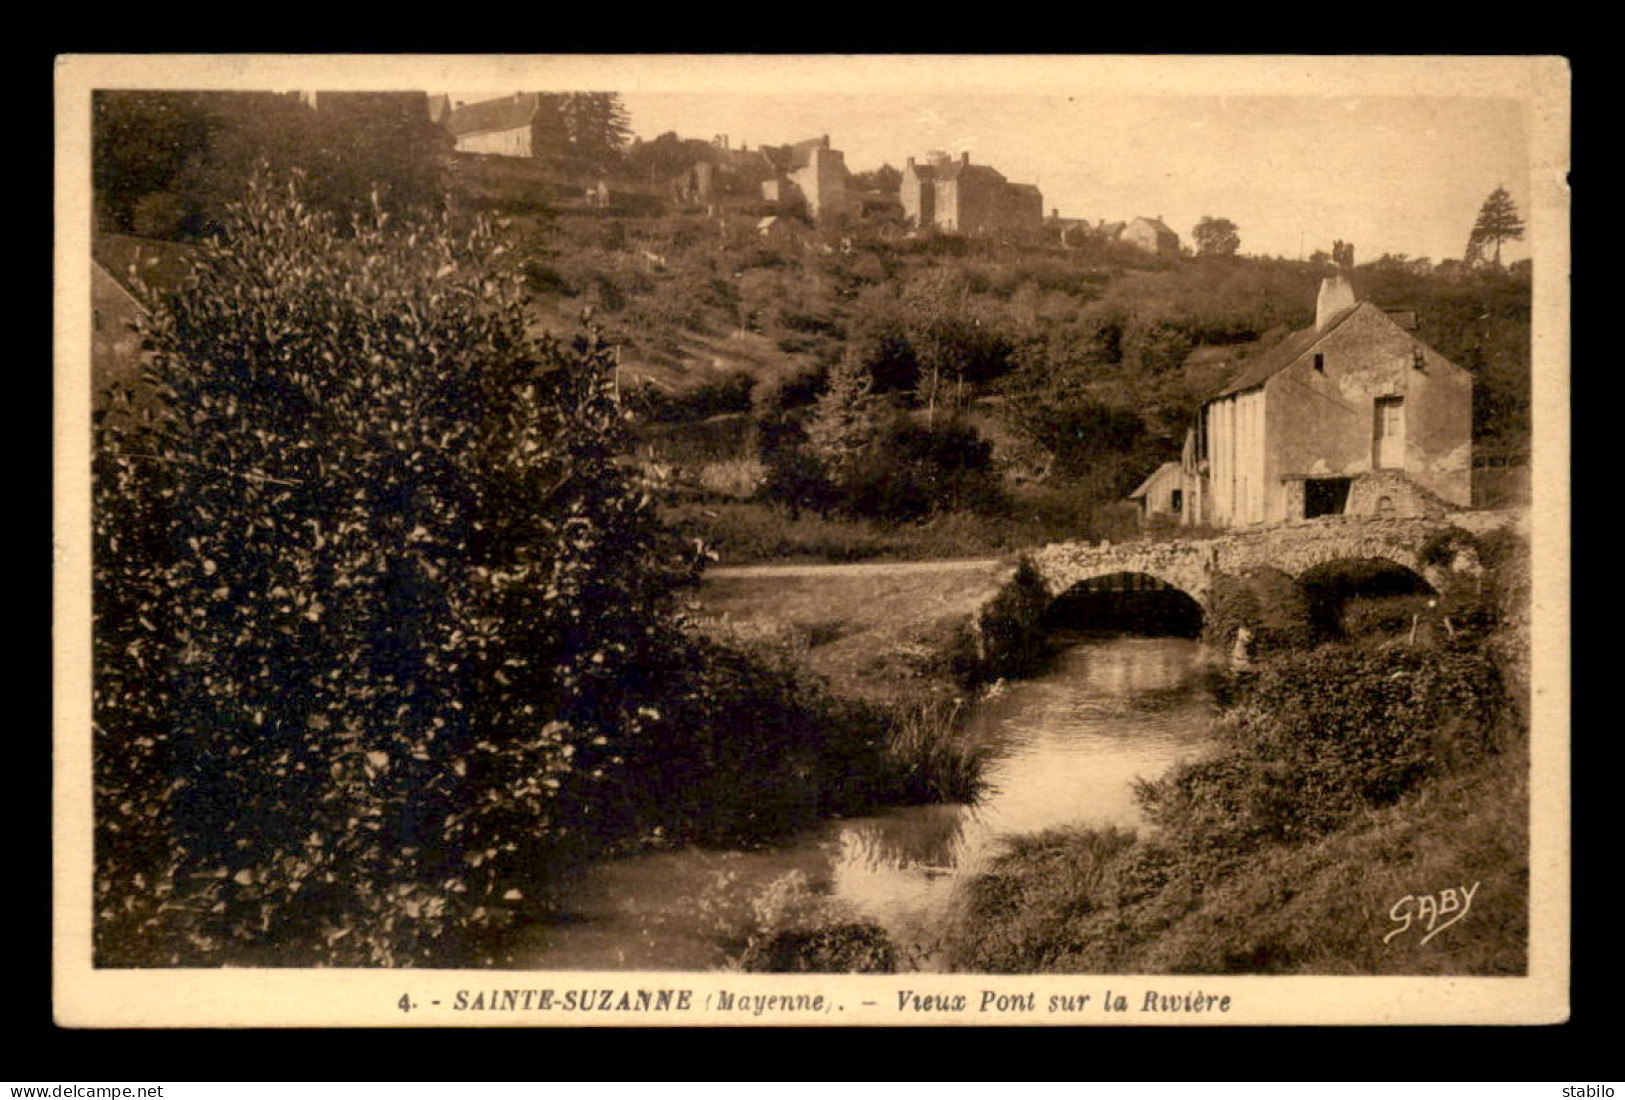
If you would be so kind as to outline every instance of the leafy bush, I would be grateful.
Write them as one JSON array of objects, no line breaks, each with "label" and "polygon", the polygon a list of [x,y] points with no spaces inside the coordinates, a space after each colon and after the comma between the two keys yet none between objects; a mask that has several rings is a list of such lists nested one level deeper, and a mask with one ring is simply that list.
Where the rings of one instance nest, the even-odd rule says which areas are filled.
[{"label": "leafy bush", "polygon": [[1418,617],[1432,621],[1437,603],[1436,598],[1424,595],[1409,596],[1354,597],[1342,609],[1341,622],[1343,634],[1351,640],[1366,638],[1386,638],[1408,632]]},{"label": "leafy bush", "polygon": [[519,275],[491,228],[371,213],[340,233],[331,216],[308,208],[296,183],[280,188],[258,180],[234,212],[226,239],[203,244],[189,286],[155,311],[146,336],[163,411],[151,428],[103,427],[96,445],[94,484],[97,961],[105,965],[218,962],[247,944],[305,963],[396,965],[464,957],[550,848],[580,837],[603,843],[624,827],[615,813],[661,767],[661,747],[680,737],[660,712],[664,676],[684,672],[672,592],[695,577],[697,561],[657,521],[646,486],[618,458],[626,440],[611,381],[612,353],[590,336],[567,347],[526,339]]},{"label": "leafy bush", "polygon": [[893,973],[897,971],[897,952],[883,928],[870,923],[850,922],[815,927],[786,929],[775,932],[765,938],[752,940],[740,959],[741,969],[751,972],[794,973]]},{"label": "leafy bush", "polygon": [[1155,823],[1192,847],[1236,850],[1261,840],[1299,840],[1329,831],[1360,809],[1390,804],[1429,777],[1454,771],[1498,748],[1502,686],[1495,665],[1474,651],[1399,648],[1368,652],[1336,647],[1284,658],[1260,672],[1227,724],[1230,736],[1226,751],[1210,760],[1184,766],[1163,780],[1141,787],[1148,814]]},{"label": "leafy bush", "polygon": [[1252,634],[1251,654],[1260,658],[1306,648],[1314,642],[1314,628],[1309,604],[1299,586],[1291,576],[1274,569],[1263,568],[1248,571],[1241,575],[1221,575],[1215,579],[1210,596],[1208,613],[1204,623],[1204,635],[1210,643],[1226,650],[1233,644],[1239,630],[1244,627]]}]

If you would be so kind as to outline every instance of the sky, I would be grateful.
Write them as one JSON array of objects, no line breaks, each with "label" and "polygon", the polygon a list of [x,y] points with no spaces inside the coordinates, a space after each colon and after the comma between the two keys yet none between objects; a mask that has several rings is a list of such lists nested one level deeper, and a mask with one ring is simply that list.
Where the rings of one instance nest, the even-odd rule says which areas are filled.
[{"label": "sky", "polygon": [[[1376,96],[1195,96],[979,94],[856,95],[657,93],[623,95],[636,134],[647,139],[672,130],[688,138],[727,135],[732,145],[791,142],[827,133],[852,170],[861,171],[939,150],[994,166],[1012,181],[1038,185],[1046,207],[1068,217],[1116,221],[1158,215],[1186,240],[1202,216],[1226,217],[1239,226],[1243,252],[1294,257],[1330,247],[1334,238],[1353,242],[1361,262],[1387,252],[1441,259],[1461,255],[1479,207],[1494,188],[1505,186],[1522,212],[1529,207],[1528,158],[1521,105],[1512,99]],[[1502,257],[1509,261],[1527,254],[1526,245],[1513,245]]]}]

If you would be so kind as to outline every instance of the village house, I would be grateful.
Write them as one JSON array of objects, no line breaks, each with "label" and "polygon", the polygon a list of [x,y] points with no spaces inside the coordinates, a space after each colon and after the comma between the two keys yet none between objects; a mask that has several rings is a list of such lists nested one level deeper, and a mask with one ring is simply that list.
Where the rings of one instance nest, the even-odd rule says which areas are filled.
[{"label": "village house", "polygon": [[1181,522],[1184,503],[1184,476],[1180,462],[1167,462],[1158,467],[1144,482],[1129,495],[1128,499],[1137,503],[1140,509],[1139,518],[1142,527],[1149,526],[1160,517],[1172,522]]},{"label": "village house", "polygon": [[831,147],[829,134],[818,138],[783,146],[762,146],[759,151],[772,170],[772,176],[762,182],[762,199],[785,213],[798,213],[817,223],[854,215],[856,211],[855,197],[848,192],[850,174],[844,160],[844,153]]},{"label": "village house", "polygon": [[1116,232],[1116,238],[1120,241],[1155,255],[1164,256],[1178,256],[1180,252],[1180,237],[1164,223],[1159,216],[1153,218],[1139,216],[1126,223]]},{"label": "village house", "polygon": [[918,229],[970,235],[1041,228],[1044,216],[1042,195],[1036,185],[1011,183],[991,166],[971,164],[968,151],[957,162],[941,152],[928,155],[928,163],[919,165],[913,157],[908,158],[901,182],[900,197],[904,215]]},{"label": "village house", "polygon": [[[1415,314],[1392,314],[1368,301],[1358,301],[1348,280],[1340,275],[1322,281],[1314,324],[1243,360],[1228,384],[1200,407],[1180,461],[1179,514],[1184,524],[1225,528],[1286,522],[1331,515],[1394,516],[1432,515],[1471,504],[1472,376],[1415,337]],[[1170,475],[1160,468],[1141,489],[1142,511],[1150,514],[1154,501],[1173,500]]]},{"label": "village house", "polygon": [[503,155],[518,157],[535,157],[562,146],[563,142],[558,114],[544,100],[542,93],[515,92],[512,96],[469,104],[457,104],[446,119],[445,127],[452,134],[457,152]]}]

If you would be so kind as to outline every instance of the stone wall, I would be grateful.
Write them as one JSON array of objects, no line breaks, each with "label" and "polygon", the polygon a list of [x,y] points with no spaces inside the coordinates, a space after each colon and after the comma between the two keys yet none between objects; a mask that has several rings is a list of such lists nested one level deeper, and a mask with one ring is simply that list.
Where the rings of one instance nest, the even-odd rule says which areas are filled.
[{"label": "stone wall", "polygon": [[1353,478],[1344,512],[1351,516],[1389,517],[1435,517],[1444,515],[1451,511],[1451,505],[1419,486],[1401,470],[1378,470]]}]

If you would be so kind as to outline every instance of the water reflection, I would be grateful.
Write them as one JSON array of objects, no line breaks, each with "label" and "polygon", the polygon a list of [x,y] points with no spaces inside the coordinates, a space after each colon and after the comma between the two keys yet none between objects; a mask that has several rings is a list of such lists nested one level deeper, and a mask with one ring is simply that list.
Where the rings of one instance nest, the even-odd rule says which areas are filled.
[{"label": "water reflection", "polygon": [[762,920],[764,907],[783,913],[801,905],[835,905],[850,916],[882,924],[919,965],[930,967],[930,946],[957,882],[985,865],[1004,836],[1072,824],[1136,827],[1144,823],[1132,793],[1135,779],[1156,777],[1179,760],[1198,755],[1209,742],[1211,700],[1203,686],[1196,643],[1177,638],[1117,638],[1081,641],[1064,651],[1044,677],[1012,684],[978,705],[970,718],[974,732],[998,745],[987,794],[977,806],[941,805],[899,809],[869,818],[827,822],[771,849],[750,852],[678,851],[611,862],[594,868],[571,897],[568,919],[526,929],[519,945],[520,965],[567,969],[706,969],[724,964],[729,941],[737,942]]}]

